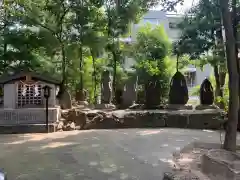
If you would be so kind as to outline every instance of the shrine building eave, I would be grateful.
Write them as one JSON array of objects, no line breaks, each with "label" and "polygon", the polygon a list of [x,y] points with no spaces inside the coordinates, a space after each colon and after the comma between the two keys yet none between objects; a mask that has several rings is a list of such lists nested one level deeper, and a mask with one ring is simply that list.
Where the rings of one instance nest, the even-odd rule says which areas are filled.
[{"label": "shrine building eave", "polygon": [[30,78],[34,79],[38,81],[41,81],[52,84],[59,85],[61,84],[61,81],[45,75],[40,74],[33,72],[17,72],[19,73],[12,74],[8,75],[10,74],[5,74],[0,77],[0,84],[2,85],[13,82],[13,81],[17,81],[22,79],[26,77],[27,76],[32,77]]}]

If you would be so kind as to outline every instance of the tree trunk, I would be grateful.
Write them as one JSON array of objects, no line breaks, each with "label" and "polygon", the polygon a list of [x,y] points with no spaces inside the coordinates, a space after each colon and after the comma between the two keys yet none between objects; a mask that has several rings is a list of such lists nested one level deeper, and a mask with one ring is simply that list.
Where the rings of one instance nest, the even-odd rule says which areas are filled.
[{"label": "tree trunk", "polygon": [[238,116],[239,100],[238,96],[239,90],[239,76],[237,66],[235,46],[235,41],[232,24],[231,15],[229,9],[229,0],[220,0],[220,4],[225,32],[226,40],[226,50],[227,64],[229,75],[229,103],[228,120],[225,137],[224,145],[224,149],[231,151],[236,151],[236,140],[237,132]]},{"label": "tree trunk", "polygon": [[177,57],[176,68],[177,73],[179,70],[179,54],[177,54]]},{"label": "tree trunk", "polygon": [[112,93],[113,91],[113,95],[115,98],[116,87],[116,83],[117,69],[118,56],[116,52],[114,51],[112,52],[113,56],[113,81],[112,86],[113,90]]},{"label": "tree trunk", "polygon": [[62,61],[62,76],[63,86],[65,86],[67,82],[66,77],[66,56],[64,44],[61,42],[61,47]]},{"label": "tree trunk", "polygon": [[83,89],[83,71],[82,73],[83,69],[83,58],[82,45],[81,45],[79,50],[80,52],[80,62],[79,66],[80,72],[80,77],[79,90],[82,91]]},{"label": "tree trunk", "polygon": [[[236,0],[232,0],[232,4],[233,10],[232,15],[233,13],[233,26],[234,36],[236,40],[236,44],[234,45],[236,45],[235,49],[236,53],[236,58],[238,70],[239,77],[240,75],[240,61],[239,63],[240,59],[238,57],[238,52],[239,54],[238,49],[238,28],[237,30],[238,26],[237,11],[237,2]],[[238,121],[238,129],[240,129],[240,108],[239,106]],[[239,103],[240,101],[240,90],[239,92]],[[240,88],[240,78],[239,80],[239,90]]]},{"label": "tree trunk", "polygon": [[[216,84],[215,93],[215,97],[219,97],[223,98],[224,96],[224,88],[225,82],[226,72],[220,72],[219,68],[217,65],[213,67],[214,69],[214,75]],[[224,103],[221,99],[221,103],[220,101],[219,104],[218,104],[221,109],[224,109],[225,108]]]},{"label": "tree trunk", "polygon": [[8,18],[8,14],[6,4],[5,6],[5,1],[3,1],[4,11],[4,20],[3,24],[4,22],[3,30],[4,46],[3,53],[4,57],[3,55],[4,58],[3,63],[3,71],[6,71],[7,65],[7,61],[6,57],[7,51],[7,44],[5,40],[7,32],[8,20],[7,22]]},{"label": "tree trunk", "polygon": [[220,78],[218,67],[216,64],[213,68],[214,68],[214,74],[216,85],[215,92],[215,96],[218,97],[218,96],[222,97],[223,96],[221,91]]},{"label": "tree trunk", "polygon": [[95,56],[93,51],[91,48],[90,52],[91,51],[92,60],[93,66],[93,71],[94,85],[94,103],[97,104],[97,82],[96,69],[96,65]]}]

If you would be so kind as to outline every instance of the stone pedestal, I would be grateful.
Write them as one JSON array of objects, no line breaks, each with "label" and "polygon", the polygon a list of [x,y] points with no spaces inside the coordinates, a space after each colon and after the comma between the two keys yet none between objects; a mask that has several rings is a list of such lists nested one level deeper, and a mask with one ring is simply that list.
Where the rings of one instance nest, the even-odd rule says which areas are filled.
[{"label": "stone pedestal", "polygon": [[220,109],[218,106],[214,105],[198,105],[194,108],[197,110],[216,110]]},{"label": "stone pedestal", "polygon": [[90,104],[86,101],[79,101],[78,103],[79,105],[88,106]]},{"label": "stone pedestal", "polygon": [[108,110],[112,110],[116,109],[116,106],[113,104],[97,104],[96,106],[95,104],[95,109]]},{"label": "stone pedestal", "polygon": [[184,105],[178,104],[168,104],[166,107],[166,109],[171,110],[192,110],[193,108],[193,106],[189,104]]}]

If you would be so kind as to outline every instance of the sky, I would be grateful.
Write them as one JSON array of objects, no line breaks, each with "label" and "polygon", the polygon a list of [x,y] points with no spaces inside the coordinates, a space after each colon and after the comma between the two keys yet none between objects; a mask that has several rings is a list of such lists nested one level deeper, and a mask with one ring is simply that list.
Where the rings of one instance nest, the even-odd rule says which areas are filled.
[{"label": "sky", "polygon": [[[183,6],[179,5],[176,7],[177,11],[177,13],[184,13],[187,9],[191,8],[192,4],[195,5],[197,3],[198,3],[199,0],[184,0],[184,2]],[[155,8],[153,9],[161,9],[161,7],[159,6]]]}]

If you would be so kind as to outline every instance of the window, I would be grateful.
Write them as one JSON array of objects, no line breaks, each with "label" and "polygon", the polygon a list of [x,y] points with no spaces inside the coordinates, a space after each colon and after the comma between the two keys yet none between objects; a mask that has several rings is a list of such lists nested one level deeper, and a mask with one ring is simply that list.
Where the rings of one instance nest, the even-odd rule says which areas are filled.
[{"label": "window", "polygon": [[43,104],[42,97],[42,85],[37,83],[29,84],[23,83],[25,82],[20,81],[17,86],[17,104],[18,108],[36,106],[42,105]]},{"label": "window", "polygon": [[172,29],[177,29],[178,27],[177,23],[170,22],[169,24],[169,28]]},{"label": "window", "polygon": [[196,82],[196,71],[192,72],[186,72],[184,73],[186,81],[188,87],[194,87]]}]

